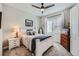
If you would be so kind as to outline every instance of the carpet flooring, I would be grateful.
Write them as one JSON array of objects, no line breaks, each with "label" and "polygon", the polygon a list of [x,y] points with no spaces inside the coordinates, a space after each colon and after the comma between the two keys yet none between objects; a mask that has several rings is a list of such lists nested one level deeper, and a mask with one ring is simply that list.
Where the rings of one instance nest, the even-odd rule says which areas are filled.
[{"label": "carpet flooring", "polygon": [[[51,47],[46,53],[45,52],[43,56],[72,56],[72,54],[66,50],[63,46],[60,46],[62,45],[58,43],[54,43],[53,46],[54,47]],[[32,53],[27,49],[23,46],[22,46],[18,48],[15,48],[9,51],[10,50],[3,51],[3,55],[6,56],[32,56]]]},{"label": "carpet flooring", "polygon": [[23,46],[19,47],[18,47],[11,50],[6,50],[3,52],[3,56],[31,56],[31,52]]},{"label": "carpet flooring", "polygon": [[71,56],[73,55],[69,52],[62,46],[61,45],[60,43],[55,43],[54,42],[53,47],[52,47],[43,55],[46,56]]}]

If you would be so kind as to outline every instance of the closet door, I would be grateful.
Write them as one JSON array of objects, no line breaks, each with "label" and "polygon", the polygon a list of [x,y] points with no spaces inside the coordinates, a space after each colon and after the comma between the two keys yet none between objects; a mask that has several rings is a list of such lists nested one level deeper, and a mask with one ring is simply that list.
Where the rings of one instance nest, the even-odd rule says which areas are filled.
[{"label": "closet door", "polygon": [[0,57],[2,54],[2,29],[0,29]]},{"label": "closet door", "polygon": [[79,5],[77,5],[73,7],[70,11],[70,25],[71,23],[70,28],[70,37],[71,35],[70,42],[70,51],[72,54],[73,55],[79,55],[79,28],[78,30],[79,26],[78,23],[79,25]]},{"label": "closet door", "polygon": [[79,31],[78,30],[78,25],[79,27],[78,22],[79,21],[78,14],[78,6],[76,6],[74,7],[70,10],[70,16],[71,24],[70,22],[71,26],[71,34],[76,34],[77,36]]},{"label": "closet door", "polygon": [[2,10],[2,4],[0,2],[0,57],[2,54],[2,31],[1,24],[1,20],[2,16],[1,18],[2,12],[1,14]]}]

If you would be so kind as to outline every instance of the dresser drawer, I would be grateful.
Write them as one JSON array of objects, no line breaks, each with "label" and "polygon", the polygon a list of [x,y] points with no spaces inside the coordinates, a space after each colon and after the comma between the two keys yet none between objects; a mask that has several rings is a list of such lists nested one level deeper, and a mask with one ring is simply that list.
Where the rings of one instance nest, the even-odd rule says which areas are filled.
[{"label": "dresser drawer", "polygon": [[66,36],[61,36],[61,39],[68,39],[68,37]]},{"label": "dresser drawer", "polygon": [[70,42],[69,35],[65,34],[67,35],[63,34],[61,36],[61,45],[69,51],[70,49]]}]

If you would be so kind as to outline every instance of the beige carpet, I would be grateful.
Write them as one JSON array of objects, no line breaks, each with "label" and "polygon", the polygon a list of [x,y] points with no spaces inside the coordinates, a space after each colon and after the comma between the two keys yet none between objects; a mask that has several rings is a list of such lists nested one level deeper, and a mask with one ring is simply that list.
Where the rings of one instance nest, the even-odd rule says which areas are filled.
[{"label": "beige carpet", "polygon": [[[43,56],[72,56],[72,54],[70,53],[63,47],[58,43],[54,43],[53,45],[54,46],[50,48]],[[3,55],[6,56],[31,56],[32,55],[30,51],[23,46],[21,46],[21,47],[10,50],[12,51],[7,50],[3,52]],[[43,47],[42,46],[42,48],[43,48]]]},{"label": "beige carpet", "polygon": [[31,56],[31,52],[23,46],[22,46],[18,48],[15,48],[9,51],[9,50],[4,51],[3,54],[5,56]]},{"label": "beige carpet", "polygon": [[54,43],[53,47],[52,47],[43,55],[46,56],[72,56],[72,54],[66,50],[63,46],[60,46],[62,45],[58,43]]}]

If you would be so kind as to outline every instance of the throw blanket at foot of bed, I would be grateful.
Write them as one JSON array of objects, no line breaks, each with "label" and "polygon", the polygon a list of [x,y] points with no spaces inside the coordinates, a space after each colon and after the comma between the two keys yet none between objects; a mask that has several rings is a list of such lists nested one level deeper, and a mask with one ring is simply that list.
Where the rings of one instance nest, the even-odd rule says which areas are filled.
[{"label": "throw blanket at foot of bed", "polygon": [[[32,40],[31,46],[31,50],[34,55],[43,55],[41,54],[46,51],[43,50],[46,50],[54,43],[50,43],[53,42],[53,38],[52,40],[51,36],[36,36],[38,37],[34,37]],[[46,48],[47,49],[45,49],[45,48]],[[40,51],[41,51],[41,52],[40,53]]]}]

